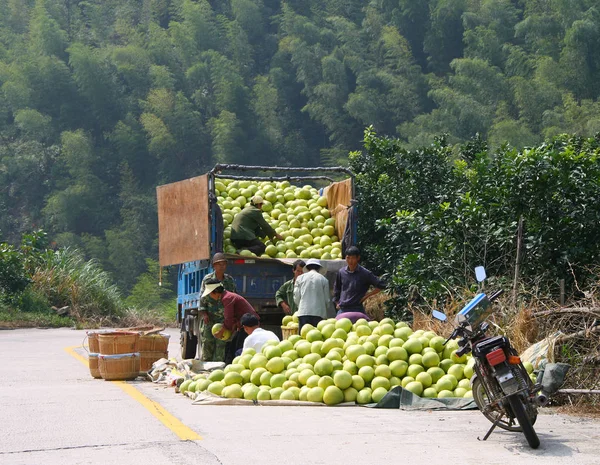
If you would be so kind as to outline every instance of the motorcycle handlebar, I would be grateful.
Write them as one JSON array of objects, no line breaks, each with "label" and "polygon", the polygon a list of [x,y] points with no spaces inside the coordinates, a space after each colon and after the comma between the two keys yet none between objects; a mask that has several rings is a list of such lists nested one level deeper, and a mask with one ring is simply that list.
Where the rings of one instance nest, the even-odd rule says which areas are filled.
[{"label": "motorcycle handlebar", "polygon": [[500,289],[491,295],[488,299],[491,303],[492,302],[504,292],[502,289]]}]

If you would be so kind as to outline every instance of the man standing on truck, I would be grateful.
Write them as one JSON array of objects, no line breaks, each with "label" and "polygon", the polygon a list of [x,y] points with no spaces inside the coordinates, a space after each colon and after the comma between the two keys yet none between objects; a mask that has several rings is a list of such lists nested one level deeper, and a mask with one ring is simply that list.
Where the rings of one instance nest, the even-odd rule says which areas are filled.
[{"label": "man standing on truck", "polygon": [[306,270],[308,271],[297,278],[294,287],[294,298],[298,308],[299,332],[305,324],[310,324],[316,327],[320,320],[327,318],[327,311],[331,304],[329,285],[327,278],[320,273],[321,263],[319,259],[309,259],[306,263]]},{"label": "man standing on truck", "polygon": [[[346,252],[346,260],[347,266],[341,268],[338,272],[334,286],[334,297],[333,301],[337,310],[337,314],[349,312],[355,312],[366,313],[363,304],[366,299],[381,292],[385,287],[385,283],[370,271],[359,265],[360,257],[360,250],[354,246],[350,246]],[[368,293],[370,286],[375,286],[374,290]]]},{"label": "man standing on truck", "polygon": [[[202,297],[200,301],[199,316],[201,351],[200,360],[205,361],[224,361],[226,343],[213,337],[211,330],[213,325],[217,323],[223,323],[224,319],[223,304],[208,297]],[[212,262],[213,272],[208,274],[203,278],[200,291],[201,295],[204,293],[207,281],[217,279],[227,291],[237,292],[235,281],[231,275],[225,273],[227,266],[227,259],[223,253],[218,252],[213,255]]]},{"label": "man standing on truck", "polygon": [[224,317],[222,329],[213,336],[218,339],[221,338],[226,328],[233,334],[232,340],[226,344],[224,363],[230,364],[235,356],[235,352],[239,349],[243,347],[243,343],[248,334],[241,329],[241,321],[242,316],[248,313],[260,318],[250,303],[243,297],[235,293],[225,290],[221,282],[214,278],[206,281],[205,289],[201,297],[208,297],[214,301],[222,304]]},{"label": "man standing on truck", "polygon": [[277,306],[282,308],[285,314],[289,315],[294,313],[298,310],[294,298],[294,285],[297,278],[303,274],[303,269],[306,265],[303,260],[297,260],[292,264],[293,272],[293,279],[286,282],[279,288],[275,295],[276,303]]},{"label": "man standing on truck", "polygon": [[247,206],[234,217],[231,228],[231,243],[238,249],[245,249],[249,250],[258,256],[264,254],[266,247],[259,237],[269,236],[278,240],[285,239],[270,226],[262,215],[262,206],[264,202],[261,196],[255,195]]}]

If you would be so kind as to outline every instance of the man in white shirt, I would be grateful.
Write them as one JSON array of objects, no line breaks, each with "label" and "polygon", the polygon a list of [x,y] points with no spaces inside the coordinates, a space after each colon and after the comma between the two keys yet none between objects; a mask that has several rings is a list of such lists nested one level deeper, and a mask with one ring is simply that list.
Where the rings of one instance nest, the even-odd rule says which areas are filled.
[{"label": "man in white shirt", "polygon": [[259,321],[255,314],[247,313],[241,317],[240,324],[248,335],[244,342],[243,348],[244,350],[251,347],[255,349],[257,353],[260,353],[264,344],[271,339],[279,342],[278,336],[272,332],[259,327]]},{"label": "man in white shirt", "polygon": [[306,267],[307,272],[296,278],[294,289],[294,299],[298,307],[297,314],[299,318],[299,332],[305,324],[310,324],[316,327],[320,320],[327,318],[327,311],[331,304],[329,285],[327,278],[320,273],[321,267],[321,262],[317,259],[310,259],[306,261]]}]

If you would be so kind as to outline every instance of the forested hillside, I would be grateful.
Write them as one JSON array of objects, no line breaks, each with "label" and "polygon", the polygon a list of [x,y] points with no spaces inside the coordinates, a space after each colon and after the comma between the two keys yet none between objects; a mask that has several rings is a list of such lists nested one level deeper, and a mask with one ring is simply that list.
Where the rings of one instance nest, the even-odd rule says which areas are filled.
[{"label": "forested hillside", "polygon": [[590,137],[600,129],[600,105],[597,100],[600,84],[600,5],[596,1],[412,0],[361,2],[354,0],[211,0],[0,0],[0,229],[3,240],[18,241],[22,233],[42,226],[58,246],[77,246],[111,273],[125,292],[147,268],[146,258],[156,256],[155,186],[201,174],[218,161],[307,166],[346,163],[348,151],[360,149],[365,125],[372,125],[378,133],[401,137],[407,148],[430,144],[435,136],[446,132],[449,143],[462,142],[479,133],[493,149],[507,142],[517,147],[536,144],[562,131]]}]

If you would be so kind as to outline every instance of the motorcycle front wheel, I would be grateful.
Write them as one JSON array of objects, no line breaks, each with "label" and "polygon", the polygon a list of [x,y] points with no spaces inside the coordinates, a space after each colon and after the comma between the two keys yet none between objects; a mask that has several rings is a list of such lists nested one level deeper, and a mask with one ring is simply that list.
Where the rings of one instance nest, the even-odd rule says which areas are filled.
[{"label": "motorcycle front wheel", "polygon": [[495,405],[491,403],[480,378],[476,378],[473,384],[472,391],[474,400],[482,413],[490,422],[494,423],[498,421],[497,426],[508,431],[515,432],[521,432],[522,430],[520,426],[515,422],[514,418],[509,417],[504,408],[497,404]]}]

